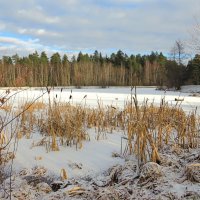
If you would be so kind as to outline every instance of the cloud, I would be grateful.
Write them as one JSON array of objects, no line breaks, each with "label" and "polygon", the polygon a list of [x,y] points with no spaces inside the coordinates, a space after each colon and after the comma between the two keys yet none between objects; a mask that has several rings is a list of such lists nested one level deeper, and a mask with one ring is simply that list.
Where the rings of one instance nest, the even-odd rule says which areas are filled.
[{"label": "cloud", "polygon": [[6,26],[5,24],[0,21],[0,31],[4,30]]},{"label": "cloud", "polygon": [[40,44],[40,40],[36,38],[37,39],[27,39],[27,40],[15,38],[13,37],[2,37],[1,35],[0,40],[0,45],[1,43],[0,49],[0,53],[3,55],[10,55],[13,53],[18,53],[23,55],[25,54],[34,52],[36,50],[40,51],[38,52],[45,51],[50,54],[60,50],[54,49],[51,47],[45,46]]},{"label": "cloud", "polygon": [[[13,51],[19,50],[24,53],[25,51],[29,52],[35,48],[35,50],[48,50],[48,52],[52,52],[56,49],[67,52],[72,51],[76,52],[80,50],[85,51],[92,51],[96,49],[109,53],[111,49],[122,49],[127,52],[140,53],[154,51],[162,51],[165,53],[169,52],[175,40],[179,39],[184,40],[189,36],[188,29],[192,29],[192,25],[194,21],[194,16],[200,19],[200,7],[199,0],[150,0],[146,1],[142,0],[87,0],[83,1],[79,0],[57,0],[47,1],[33,0],[27,1],[23,0],[15,1],[7,0],[1,5],[0,22],[0,36],[4,37],[9,36],[10,42],[1,41],[1,49],[5,49],[8,43]],[[29,41],[27,38],[31,38]]]},{"label": "cloud", "polygon": [[55,16],[50,16],[44,13],[45,11],[41,8],[43,7],[37,6],[35,8],[25,9],[21,9],[17,11],[17,14],[19,18],[21,18],[34,22],[48,24],[54,24],[59,23],[60,20],[59,17]]},{"label": "cloud", "polygon": [[19,34],[32,35],[38,36],[42,36],[47,37],[45,36],[58,37],[62,35],[58,33],[57,32],[49,31],[48,31],[42,28],[40,29],[34,29],[30,28],[32,29],[19,28],[18,31]]}]

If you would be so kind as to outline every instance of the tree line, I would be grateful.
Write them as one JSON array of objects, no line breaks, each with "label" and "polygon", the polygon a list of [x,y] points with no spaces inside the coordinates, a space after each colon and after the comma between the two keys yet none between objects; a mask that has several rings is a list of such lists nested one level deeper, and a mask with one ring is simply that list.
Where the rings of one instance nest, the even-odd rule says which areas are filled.
[{"label": "tree line", "polygon": [[133,85],[150,86],[155,85],[159,86],[176,87],[177,89],[183,84],[200,84],[200,55],[197,55],[185,65],[180,62],[180,59],[178,62],[174,59],[169,59],[161,53],[153,52],[148,55],[128,55],[120,50],[115,53],[113,53],[109,56],[102,56],[102,53],[96,50],[92,55],[79,53],[77,57],[74,56],[69,60],[66,54],[62,56],[58,53],[55,53],[49,58],[45,52],[38,54],[37,51],[27,56],[21,57],[16,54],[12,56],[3,56],[0,60],[0,86],[8,87],[13,86],[19,87],[24,86],[75,86],[79,87],[84,86],[100,86],[104,87],[109,86],[128,86]]}]

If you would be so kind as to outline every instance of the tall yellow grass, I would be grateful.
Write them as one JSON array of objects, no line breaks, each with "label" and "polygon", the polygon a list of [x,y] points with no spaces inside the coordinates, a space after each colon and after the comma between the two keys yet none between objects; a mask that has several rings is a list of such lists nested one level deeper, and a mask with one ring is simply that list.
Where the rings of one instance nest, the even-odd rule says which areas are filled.
[{"label": "tall yellow grass", "polygon": [[128,144],[128,153],[137,155],[139,163],[144,163],[150,160],[156,162],[160,162],[160,158],[159,153],[165,145],[175,145],[184,148],[197,148],[199,145],[200,132],[199,134],[199,118],[194,111],[188,114],[186,114],[177,104],[173,107],[169,106],[165,99],[162,99],[160,106],[155,106],[146,99],[140,106],[137,101],[137,96],[132,96],[132,100],[126,103],[123,109],[111,106],[104,107],[100,101],[98,108],[88,108],[80,105],[74,106],[69,103],[57,103],[55,102],[48,106],[44,106],[42,109],[41,115],[36,115],[37,111],[36,109],[31,109],[26,116],[21,116],[22,125],[26,127],[26,130],[32,131],[33,126],[37,126],[42,134],[51,138],[48,142],[47,149],[49,150],[58,151],[60,145],[67,146],[71,146],[75,145],[77,149],[83,147],[83,140],[91,140],[86,131],[90,128],[95,128],[96,132],[96,140],[105,139],[108,132],[111,133],[115,130],[119,130],[123,131],[127,138]]}]

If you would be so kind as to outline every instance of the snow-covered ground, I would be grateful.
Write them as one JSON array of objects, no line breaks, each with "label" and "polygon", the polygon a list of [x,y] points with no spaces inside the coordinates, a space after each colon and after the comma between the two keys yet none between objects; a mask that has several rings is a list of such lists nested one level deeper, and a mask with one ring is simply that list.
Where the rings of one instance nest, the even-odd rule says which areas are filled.
[{"label": "snow-covered ground", "polygon": [[34,166],[42,166],[49,170],[48,172],[55,175],[60,176],[61,169],[65,169],[69,178],[78,177],[76,176],[94,175],[104,171],[115,164],[119,164],[124,162],[124,160],[120,158],[113,158],[112,153],[116,152],[120,153],[121,142],[121,138],[122,134],[119,133],[107,134],[107,139],[96,140],[94,135],[96,135],[94,130],[90,130],[90,141],[85,141],[82,148],[76,150],[76,147],[67,147],[59,146],[59,151],[54,151],[46,152],[45,146],[39,146],[33,147],[33,142],[36,143],[42,139],[41,135],[36,134],[30,139],[23,138],[18,141],[18,147],[15,159],[13,165],[13,169],[19,171],[24,168],[31,168]]},{"label": "snow-covered ground", "polygon": [[[122,133],[112,134],[107,134],[107,140],[96,141],[94,131],[90,130],[91,140],[92,141],[84,143],[84,148],[77,150],[74,148],[61,147],[59,152],[52,152],[46,153],[45,147],[37,147],[31,148],[33,144],[42,139],[42,136],[36,133],[31,139],[22,138],[19,142],[16,157],[14,161],[14,169],[29,168],[36,165],[40,165],[44,166],[54,173],[59,174],[62,168],[66,169],[70,176],[81,175],[89,173],[93,173],[102,171],[111,166],[122,161],[121,159],[112,158],[112,152],[120,152]],[[103,106],[111,105],[123,108],[126,102],[130,100],[131,94],[131,87],[111,87],[107,88],[89,87],[84,87],[80,89],[71,87],[67,88],[57,88],[51,89],[50,94],[46,94],[38,100],[48,104],[50,96],[51,101],[64,102],[69,102],[73,104],[78,104],[85,105],[89,107],[97,107],[99,100]],[[184,99],[184,101],[178,102],[182,108],[187,112],[189,112],[197,108],[197,112],[200,113],[200,97],[194,97],[187,91],[200,90],[200,86],[186,86],[180,91],[164,91],[158,90],[154,87],[137,87],[137,97],[139,102],[142,103],[145,99],[149,99],[149,103],[154,102],[155,105],[159,105],[162,98],[171,105],[175,105],[177,102],[175,99]],[[43,88],[22,88],[20,89],[13,89],[9,95],[10,96],[15,93],[19,92],[10,100],[16,107],[20,104],[32,101],[41,95],[47,89]],[[82,163],[82,170],[76,170],[75,172],[67,165],[71,163]],[[0,90],[0,96],[5,96],[5,90],[4,88]],[[42,160],[37,160],[37,157],[42,157]],[[86,94],[88,96],[84,98]],[[20,92],[21,90],[25,91]],[[68,97],[72,96],[72,98]]]},{"label": "snow-covered ground", "polygon": [[[47,170],[48,174],[56,177],[60,177],[61,169],[65,169],[69,178],[77,178],[89,176],[94,178],[104,172],[109,168],[115,165],[124,164],[125,162],[125,158],[117,157],[113,157],[111,153],[120,153],[121,145],[121,138],[124,132],[107,133],[107,139],[102,139],[98,141],[94,138],[96,134],[94,129],[89,129],[91,141],[85,141],[83,144],[83,148],[78,150],[74,147],[58,147],[61,149],[56,152],[46,152],[45,146],[37,146],[33,147],[35,143],[42,139],[42,136],[37,133],[33,134],[30,139],[23,138],[19,140],[15,158],[12,165],[13,174],[17,174],[19,175],[22,169],[28,170],[38,166],[43,167]],[[46,94],[38,100],[45,103],[49,103],[49,96],[51,101],[64,102],[69,102],[72,104],[80,104],[89,107],[97,107],[99,101],[103,106],[112,105],[116,107],[123,108],[127,101],[129,101],[131,97],[131,87],[111,87],[107,88],[89,87],[84,87],[80,89],[77,89],[73,87],[64,87],[51,89],[50,94]],[[180,104],[184,111],[190,112],[196,109],[198,114],[200,114],[200,97],[192,96],[192,92],[200,92],[200,86],[184,86],[181,91],[164,91],[158,90],[154,87],[137,87],[137,97],[139,102],[142,103],[146,98],[150,103],[154,102],[155,105],[159,105],[162,98],[171,105]],[[44,88],[29,88],[19,93],[23,88],[20,89],[11,89],[11,93],[5,97],[8,97],[17,92],[10,100],[12,103],[14,108],[28,101],[31,102],[47,90]],[[0,97],[5,96],[5,87],[0,90]],[[179,184],[176,184],[170,191],[176,190],[176,187],[183,187]],[[174,99],[182,99],[183,101],[178,102]],[[179,190],[185,190],[185,187]]]},{"label": "snow-covered ground", "polygon": [[[61,93],[61,88],[57,88],[51,89],[50,95],[47,94],[46,94],[40,99],[48,104],[49,96],[50,96],[51,100],[54,100],[62,102],[69,102],[75,104],[80,104],[85,105],[91,107],[95,107],[98,105],[98,101],[101,101],[105,106],[110,105],[117,106],[123,108],[125,103],[131,98],[131,87],[111,87],[107,88],[91,87],[83,87],[79,89],[72,87],[63,87],[62,91]],[[192,96],[194,92],[200,92],[200,86],[196,86],[190,85],[192,86],[183,86],[181,91],[170,91],[156,90],[156,87],[137,87],[136,91],[138,100],[141,104],[147,98],[150,103],[154,102],[155,105],[159,105],[163,97],[165,100],[169,105],[176,105],[177,101],[174,99],[182,99],[183,101],[177,103],[188,113],[189,112],[197,108],[197,112],[200,113],[200,98],[197,96]],[[19,93],[13,97],[16,104],[24,102],[33,100],[47,90],[44,88],[27,88],[27,90]],[[1,89],[0,94],[5,91],[5,89]],[[70,95],[73,98],[69,99]],[[85,95],[87,95],[85,99]],[[134,95],[134,89],[133,92]]]}]

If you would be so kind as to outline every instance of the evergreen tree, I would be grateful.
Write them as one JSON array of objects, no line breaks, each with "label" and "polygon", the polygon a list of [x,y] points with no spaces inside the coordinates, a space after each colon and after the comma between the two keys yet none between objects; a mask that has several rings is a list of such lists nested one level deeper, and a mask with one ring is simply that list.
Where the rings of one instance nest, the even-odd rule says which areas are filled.
[{"label": "evergreen tree", "polygon": [[194,58],[195,59],[191,59],[193,60],[189,61],[187,68],[187,69],[186,72],[187,70],[186,76],[187,74],[187,79],[189,82],[190,83],[199,85],[200,83],[200,55],[196,54]]},{"label": "evergreen tree", "polygon": [[46,52],[42,51],[44,52],[41,52],[40,58],[40,62],[45,65],[47,65],[49,62]]},{"label": "evergreen tree", "polygon": [[69,63],[69,62],[68,58],[66,54],[64,54],[62,58],[62,64],[65,65],[68,63]]},{"label": "evergreen tree", "polygon": [[174,87],[176,88],[174,89],[180,89],[180,88],[183,83],[183,78],[185,67],[185,66],[177,64],[177,62],[169,60],[168,60],[165,65],[166,70],[166,74],[167,82],[166,84],[169,88]]},{"label": "evergreen tree", "polygon": [[49,82],[48,80],[49,85],[55,86],[59,86],[59,81],[61,77],[62,74],[61,69],[61,63],[62,63],[60,54],[57,52],[58,53],[54,53],[51,57],[50,61],[51,65],[50,70]]}]

